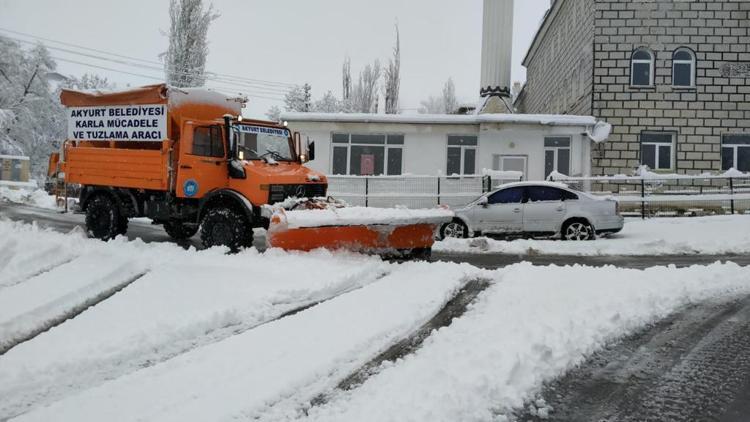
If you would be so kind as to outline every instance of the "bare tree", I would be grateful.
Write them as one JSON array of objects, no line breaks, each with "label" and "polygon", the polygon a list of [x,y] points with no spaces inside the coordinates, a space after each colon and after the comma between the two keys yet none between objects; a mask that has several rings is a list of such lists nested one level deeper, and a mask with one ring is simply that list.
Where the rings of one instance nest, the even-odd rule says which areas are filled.
[{"label": "bare tree", "polygon": [[320,100],[316,101],[313,105],[313,112],[330,113],[335,113],[341,111],[341,102],[335,97],[333,93],[329,90]]},{"label": "bare tree", "polygon": [[455,86],[451,78],[449,78],[444,85],[442,93],[442,100],[445,114],[450,114],[455,113],[458,107],[458,103],[456,97],[455,90]]},{"label": "bare tree", "polygon": [[308,112],[312,111],[312,105],[311,86],[306,83],[303,85],[298,85],[291,89],[285,96],[285,110],[293,112]]},{"label": "bare tree", "polygon": [[354,112],[369,113],[374,112],[378,95],[378,85],[381,75],[381,66],[378,59],[371,65],[369,64],[365,66],[364,70],[360,72],[358,82],[352,92],[352,101]]},{"label": "bare tree", "polygon": [[167,83],[176,87],[184,87],[203,86],[205,82],[205,65],[208,52],[208,45],[206,37],[211,22],[220,16],[214,11],[212,5],[204,9],[202,0],[170,0],[170,18],[169,45],[165,59],[165,68]]},{"label": "bare tree", "polygon": [[421,107],[419,108],[418,112],[422,114],[444,114],[445,110],[445,106],[442,97],[429,96],[426,100],[422,100],[420,103]]},{"label": "bare tree", "polygon": [[389,64],[385,71],[385,110],[386,114],[397,114],[399,105],[400,75],[400,37],[398,25],[395,26],[396,34],[396,43],[393,52],[393,57],[389,60]]},{"label": "bare tree", "polygon": [[281,109],[277,106],[272,106],[265,114],[268,119],[276,122],[280,121]]},{"label": "bare tree", "polygon": [[342,100],[346,101],[350,100],[351,96],[352,87],[351,70],[351,59],[347,56],[344,61],[342,68],[342,89],[343,87],[342,96]]}]

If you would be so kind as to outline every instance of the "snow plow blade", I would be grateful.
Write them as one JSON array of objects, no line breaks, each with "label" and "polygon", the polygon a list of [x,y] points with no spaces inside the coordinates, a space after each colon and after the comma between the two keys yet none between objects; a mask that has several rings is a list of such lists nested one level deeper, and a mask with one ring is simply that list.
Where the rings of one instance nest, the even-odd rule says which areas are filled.
[{"label": "snow plow blade", "polygon": [[308,251],[320,248],[378,254],[389,256],[413,256],[424,257],[428,256],[434,241],[436,229],[453,218],[453,212],[447,209],[421,210],[393,209],[380,209],[353,207],[346,208],[308,209],[297,211],[276,210],[271,218],[267,236],[268,246],[290,250]]}]

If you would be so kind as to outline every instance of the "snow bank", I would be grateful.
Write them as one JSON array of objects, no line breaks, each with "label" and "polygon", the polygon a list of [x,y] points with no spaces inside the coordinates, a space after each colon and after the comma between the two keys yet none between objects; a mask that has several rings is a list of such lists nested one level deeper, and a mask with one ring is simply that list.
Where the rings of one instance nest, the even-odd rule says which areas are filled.
[{"label": "snow bank", "polygon": [[623,230],[617,234],[586,242],[575,242],[552,240],[531,240],[523,239],[504,241],[485,238],[467,239],[448,239],[434,243],[433,250],[444,252],[529,254],[535,253],[559,255],[660,255],[709,254],[741,254],[750,253],[750,217],[743,215],[725,216],[642,219],[627,219]]},{"label": "snow bank", "polygon": [[380,225],[386,224],[391,225],[416,224],[424,223],[431,224],[439,224],[451,220],[454,215],[451,210],[442,208],[428,209],[384,208],[350,207],[317,210],[284,211],[288,228],[319,227],[325,226]]},{"label": "snow bank", "polygon": [[265,414],[276,404],[287,402],[293,404],[310,399],[319,392],[328,388],[383,350],[420,326],[439,310],[462,285],[467,274],[475,270],[466,265],[414,263],[400,266],[393,274],[377,282],[336,298],[305,311],[184,354],[163,363],[114,380],[21,416],[17,421],[48,420],[154,420],[165,421],[251,419],[257,415]]},{"label": "snow bank", "polygon": [[[51,321],[79,314],[81,305],[141,274],[146,274],[113,296],[58,326],[14,347],[0,358],[0,420],[29,408],[45,404],[81,390],[168,359],[197,347],[216,342],[274,319],[286,312],[321,301],[369,284],[390,270],[391,265],[375,257],[319,251],[307,254],[290,254],[280,250],[260,254],[253,249],[227,257],[221,247],[202,251],[186,251],[173,244],[151,244],[119,238],[106,243],[84,238],[80,232],[64,235],[17,223],[0,222],[0,247],[7,253],[0,256],[14,264],[8,272],[4,266],[0,278],[3,282],[12,276],[16,283],[0,290],[0,346],[13,345],[15,340],[49,327]],[[77,251],[56,267],[43,260],[49,257],[28,246],[44,244],[52,251]],[[15,269],[22,263],[29,266],[35,275]]]},{"label": "snow bank", "polygon": [[609,342],[657,320],[687,304],[708,299],[750,294],[750,269],[731,264],[679,269],[661,267],[642,271],[610,268],[563,267],[534,267],[528,264],[519,264],[497,272],[494,286],[484,293],[465,315],[432,335],[416,353],[394,363],[383,364],[379,373],[354,390],[340,393],[325,406],[310,409],[307,421],[505,421],[510,410],[521,406],[539,391],[543,382],[560,375]]},{"label": "snow bank", "polygon": [[75,231],[69,235],[41,229],[37,226],[3,220],[0,220],[0,294],[6,288],[14,285],[67,262],[87,251],[90,244],[82,232]]},{"label": "snow bank", "polygon": [[0,186],[0,202],[5,201],[30,205],[42,208],[57,210],[58,208],[56,202],[55,196],[51,195],[40,189],[33,190],[29,189],[16,189],[3,186]]}]

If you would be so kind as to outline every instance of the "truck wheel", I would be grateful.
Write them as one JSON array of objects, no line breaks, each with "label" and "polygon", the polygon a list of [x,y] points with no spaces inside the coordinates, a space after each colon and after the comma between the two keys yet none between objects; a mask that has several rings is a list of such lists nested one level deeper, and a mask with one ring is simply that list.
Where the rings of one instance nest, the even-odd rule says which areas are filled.
[{"label": "truck wheel", "polygon": [[248,235],[248,232],[252,233],[252,230],[245,217],[232,209],[220,207],[208,210],[201,221],[201,238],[202,242],[205,247],[222,246],[228,246],[232,252],[236,252],[242,247],[250,246],[252,241],[252,234]]},{"label": "truck wheel", "polygon": [[187,224],[182,222],[176,221],[169,221],[164,223],[164,228],[169,236],[176,240],[182,240],[189,239],[197,233],[198,229],[198,225],[194,224]]},{"label": "truck wheel", "polygon": [[118,221],[118,234],[123,235],[127,234],[128,226],[128,218],[124,217],[121,216]]},{"label": "truck wheel", "polygon": [[86,216],[85,220],[88,236],[106,241],[114,238],[121,233],[122,226],[118,208],[111,198],[105,195],[99,195],[90,200],[86,208]]}]

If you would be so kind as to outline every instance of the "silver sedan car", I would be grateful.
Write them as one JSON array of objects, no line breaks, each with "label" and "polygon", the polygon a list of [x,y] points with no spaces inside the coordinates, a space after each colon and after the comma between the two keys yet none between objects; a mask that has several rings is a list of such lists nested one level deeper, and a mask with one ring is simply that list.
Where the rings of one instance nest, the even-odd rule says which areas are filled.
[{"label": "silver sedan car", "polygon": [[443,225],[440,229],[440,238],[453,237],[460,238],[471,237],[482,234],[507,236],[512,235],[560,237],[565,240],[592,240],[598,235],[618,232],[623,228],[624,220],[619,211],[618,203],[612,199],[598,198],[583,192],[572,190],[563,184],[550,182],[519,182],[504,185],[494,191],[485,194],[466,206],[455,210],[456,217],[449,223]]}]

